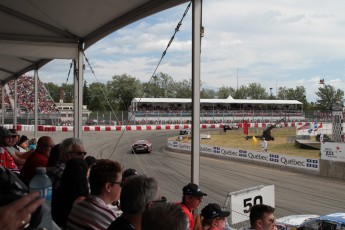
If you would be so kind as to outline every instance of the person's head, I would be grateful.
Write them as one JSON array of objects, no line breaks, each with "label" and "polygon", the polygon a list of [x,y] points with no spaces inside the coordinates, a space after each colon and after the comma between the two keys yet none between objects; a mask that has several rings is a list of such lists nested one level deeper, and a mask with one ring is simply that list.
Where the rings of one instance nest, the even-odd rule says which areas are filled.
[{"label": "person's head", "polygon": [[125,170],[124,170],[122,174],[122,181],[125,182],[126,180],[127,179],[132,176],[138,175],[138,173],[135,169],[129,168]]},{"label": "person's head", "polygon": [[226,222],[226,217],[230,216],[230,211],[223,211],[219,205],[215,203],[210,203],[201,210],[201,213],[196,222],[196,225],[200,223],[202,227],[208,226],[209,227],[215,228],[221,230],[225,228]]},{"label": "person's head", "polygon": [[3,147],[7,147],[12,145],[12,143],[13,137],[12,139],[13,134],[6,128],[1,126],[0,129],[0,146]]},{"label": "person's head", "polygon": [[260,205],[255,205],[251,207],[250,212],[250,218],[251,228],[258,230],[270,230],[275,228],[275,220],[274,213],[275,209],[269,205],[259,204]]},{"label": "person's head", "polygon": [[83,143],[80,139],[76,138],[68,138],[64,140],[63,140],[61,144],[60,145],[60,160],[65,163],[69,160],[73,158],[80,158],[84,159],[87,153],[86,152],[84,148]]},{"label": "person's head", "polygon": [[190,210],[192,210],[197,209],[200,205],[204,196],[207,196],[207,194],[201,191],[198,185],[197,185],[193,183],[189,183],[189,184],[183,187],[182,192],[183,190],[183,195],[182,202],[186,205],[187,205]]},{"label": "person's head", "polygon": [[156,203],[149,208],[144,211],[142,218],[142,230],[186,230],[188,227],[188,221],[185,214],[180,206],[176,204],[172,203]]},{"label": "person's head", "polygon": [[37,143],[36,152],[45,156],[48,158],[49,158],[51,150],[52,150],[54,146],[54,142],[52,138],[48,136],[43,136],[39,138]]},{"label": "person's head", "polygon": [[28,142],[29,138],[25,135],[22,135],[19,140],[18,142],[18,146],[22,147],[21,148],[26,150],[28,147]]},{"label": "person's head", "polygon": [[91,169],[91,168],[97,161],[97,159],[93,156],[87,156],[85,159],[86,162],[88,167],[87,177],[89,177],[89,173]]},{"label": "person's head", "polygon": [[133,214],[142,214],[146,208],[150,205],[150,203],[160,199],[160,194],[158,185],[157,181],[153,178],[142,175],[136,176],[131,176],[124,182],[120,198],[120,203],[121,209],[124,213]]},{"label": "person's head", "polygon": [[122,166],[117,162],[111,160],[105,159],[99,159],[97,163],[92,166],[90,172],[89,179],[91,194],[96,196],[100,196],[104,197],[104,201],[106,204],[111,203],[118,200],[120,196],[121,190],[122,170]]},{"label": "person's head", "polygon": [[60,156],[60,144],[56,144],[58,145],[54,145],[54,146],[51,150],[48,160],[48,167],[52,167],[56,165],[56,164],[59,160]]},{"label": "person's head", "polygon": [[73,201],[80,196],[86,196],[90,193],[89,192],[87,177],[86,178],[88,168],[87,164],[85,160],[80,158],[73,158],[67,162],[61,178],[61,187],[65,192],[64,196],[65,195],[72,199],[71,201]]},{"label": "person's head", "polygon": [[17,144],[17,143],[19,140],[20,135],[18,133],[16,129],[9,129],[9,130],[12,134],[12,146],[16,144]]}]

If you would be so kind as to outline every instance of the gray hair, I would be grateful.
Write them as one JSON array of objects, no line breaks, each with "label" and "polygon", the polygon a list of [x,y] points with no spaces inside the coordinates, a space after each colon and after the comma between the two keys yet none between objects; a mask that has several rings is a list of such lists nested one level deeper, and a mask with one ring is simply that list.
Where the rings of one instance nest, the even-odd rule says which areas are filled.
[{"label": "gray hair", "polygon": [[172,203],[157,203],[145,210],[142,217],[142,230],[184,230],[188,229],[188,221],[186,216],[182,209],[179,205]]},{"label": "gray hair", "polygon": [[72,146],[74,145],[78,145],[83,146],[83,144],[82,140],[72,137],[74,138],[68,138],[64,139],[60,145],[60,160],[63,160],[69,157],[66,156],[72,151]]},{"label": "gray hair", "polygon": [[122,189],[120,197],[120,202],[121,209],[124,213],[135,214],[142,214],[150,202],[151,202],[159,198],[158,189],[158,185],[157,181],[153,178],[142,175],[134,176],[128,178],[125,182]]}]

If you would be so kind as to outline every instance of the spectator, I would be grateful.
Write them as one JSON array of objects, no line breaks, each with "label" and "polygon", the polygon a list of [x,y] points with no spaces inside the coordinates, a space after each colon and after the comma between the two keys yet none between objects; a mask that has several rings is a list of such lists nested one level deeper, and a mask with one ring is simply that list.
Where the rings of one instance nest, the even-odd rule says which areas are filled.
[{"label": "spectator", "polygon": [[274,213],[275,209],[269,205],[259,204],[260,205],[255,205],[251,207],[250,212],[250,219],[251,229],[258,230],[267,230],[276,229]]},{"label": "spectator", "polygon": [[203,196],[207,196],[207,194],[202,192],[198,186],[199,185],[197,185],[193,183],[189,183],[189,184],[183,187],[183,193],[182,202],[177,204],[179,204],[186,215],[189,221],[189,229],[193,229],[194,227],[194,217],[192,212],[199,207],[202,201],[203,197]]},{"label": "spectator", "polygon": [[18,146],[18,148],[20,152],[27,152],[28,150],[28,140],[29,140],[27,136],[26,135],[22,135],[19,140],[17,144]]},{"label": "spectator", "polygon": [[89,177],[89,173],[91,168],[95,163],[96,165],[97,159],[93,156],[87,156],[85,159],[86,162],[88,167],[87,176],[88,177]]},{"label": "spectator", "polygon": [[63,140],[61,144],[60,145],[60,156],[59,160],[54,167],[49,168],[47,172],[47,173],[50,178],[52,182],[53,190],[57,189],[59,187],[62,174],[65,168],[65,165],[70,159],[75,158],[80,158],[84,159],[84,158],[87,153],[86,153],[84,148],[83,143],[80,139],[74,138],[68,138],[64,140]]},{"label": "spectator", "polygon": [[19,173],[20,171],[18,167],[10,154],[6,148],[7,147],[12,143],[12,134],[8,129],[4,127],[0,127],[0,166],[2,166],[14,172]]},{"label": "spectator", "polygon": [[20,168],[24,165],[25,161],[25,159],[21,154],[15,147],[19,135],[16,130],[17,129],[9,129],[9,130],[12,134],[11,138],[6,147],[7,151],[8,151],[18,167]]},{"label": "spectator", "polygon": [[223,211],[219,205],[214,203],[210,203],[201,210],[201,214],[198,215],[195,221],[195,223],[194,230],[206,230],[204,229],[211,230],[223,230],[225,227],[226,223],[226,219],[230,214],[231,213],[227,211]]},{"label": "spectator", "polygon": [[48,136],[41,136],[38,141],[37,148],[34,152],[26,161],[21,171],[20,176],[23,181],[28,184],[33,177],[35,176],[37,167],[47,167],[48,165],[48,160],[51,150],[54,146],[54,142],[52,138]]},{"label": "spectator", "polygon": [[120,198],[121,208],[123,215],[118,218],[113,222],[111,224],[108,230],[118,230],[137,229],[141,229],[141,223],[142,215],[145,210],[151,203],[156,201],[160,197],[158,185],[157,181],[153,178],[147,177],[143,175],[138,176],[132,176],[125,181],[127,182],[124,183]]},{"label": "spectator", "polygon": [[176,204],[170,203],[156,203],[149,208],[144,211],[142,218],[141,230],[186,230],[188,227],[188,222],[184,213],[180,206]]},{"label": "spectator", "polygon": [[48,161],[48,165],[49,169],[50,167],[54,167],[57,163],[59,161],[60,155],[60,144],[56,144],[52,149],[49,156]]},{"label": "spectator", "polygon": [[68,217],[67,225],[66,229],[99,229],[97,230],[107,229],[111,223],[116,218],[115,214],[107,205],[119,199],[121,191],[122,170],[122,166],[117,162],[110,160],[100,159],[91,169],[89,179],[91,194],[84,200],[74,205]]},{"label": "spectator", "polygon": [[132,176],[138,175],[138,173],[135,169],[129,168],[125,170],[124,171],[122,175],[122,181],[125,182],[126,180],[127,179]]},{"label": "spectator", "polygon": [[262,152],[267,152],[268,143],[267,142],[264,137],[263,139],[262,137],[261,145],[262,149]]},{"label": "spectator", "polygon": [[59,188],[53,192],[51,208],[52,212],[52,217],[56,224],[62,228],[66,228],[66,224],[68,216],[72,208],[74,202],[77,202],[82,200],[89,195],[89,188],[87,178],[87,173],[88,167],[86,161],[82,159],[78,158],[74,158],[67,162],[66,167],[62,175],[61,184]]}]

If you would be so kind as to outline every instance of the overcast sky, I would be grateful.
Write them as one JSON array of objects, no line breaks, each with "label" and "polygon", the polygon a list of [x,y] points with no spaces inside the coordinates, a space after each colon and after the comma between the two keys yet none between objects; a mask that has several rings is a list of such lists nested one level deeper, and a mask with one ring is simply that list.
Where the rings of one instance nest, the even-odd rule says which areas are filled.
[{"label": "overcast sky", "polygon": [[[251,83],[260,83],[269,92],[271,87],[274,95],[278,87],[294,88],[303,85],[306,89],[308,101],[314,101],[318,98],[315,94],[319,86],[318,79],[325,79],[325,83],[333,86],[337,89],[345,90],[345,0],[332,0],[328,1],[320,0],[244,0],[240,1],[228,0],[203,0],[202,22],[205,29],[205,35],[202,39],[201,74],[202,87],[216,90],[223,86],[230,86],[234,88]],[[188,4],[184,4],[144,19],[120,30],[103,39],[85,52],[95,72],[95,78],[86,66],[85,79],[88,83],[95,82],[107,82],[114,75],[128,74],[137,78],[142,82],[148,81],[152,74]],[[157,71],[168,74],[177,81],[191,78],[191,25],[192,7],[187,14],[181,27]],[[45,82],[53,82],[59,85],[66,82],[71,61],[54,61],[43,67],[39,73],[41,80]],[[73,77],[69,76],[68,83],[73,83]]]}]

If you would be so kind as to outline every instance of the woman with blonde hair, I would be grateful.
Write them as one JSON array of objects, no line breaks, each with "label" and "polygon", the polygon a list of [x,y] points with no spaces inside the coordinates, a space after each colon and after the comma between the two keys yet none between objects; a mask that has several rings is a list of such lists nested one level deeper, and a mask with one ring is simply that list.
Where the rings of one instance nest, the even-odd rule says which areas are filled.
[{"label": "woman with blonde hair", "polygon": [[222,230],[225,228],[226,222],[226,217],[230,216],[230,211],[223,211],[219,205],[214,203],[210,203],[202,209],[200,214],[196,217],[194,229],[192,230]]}]

